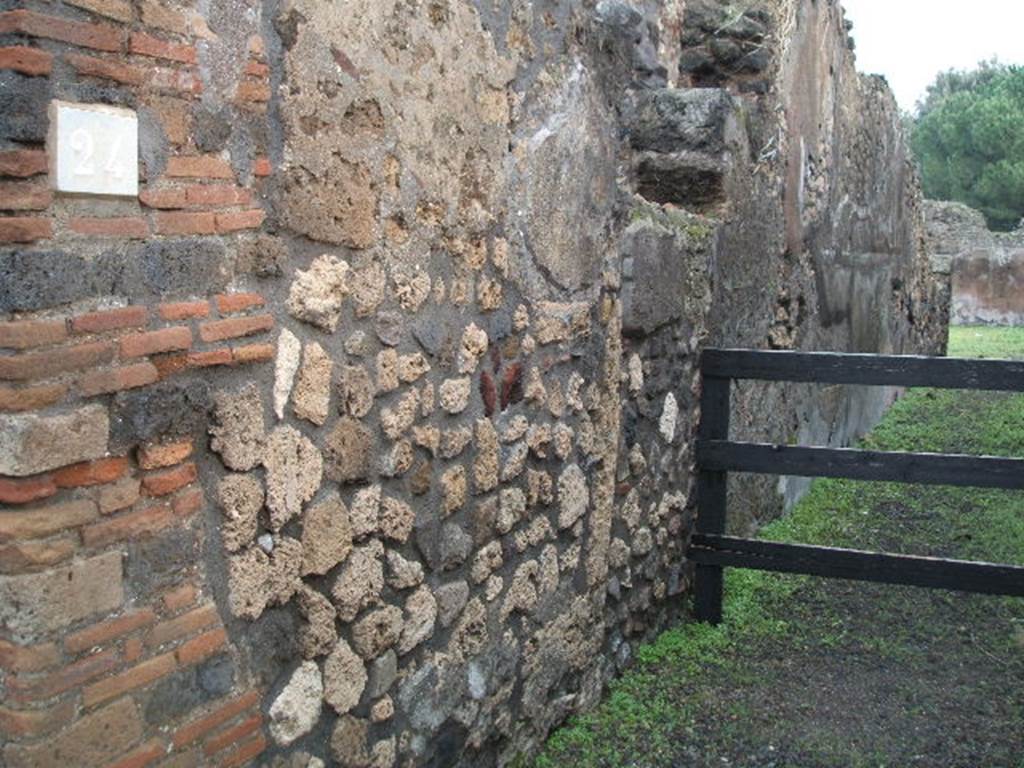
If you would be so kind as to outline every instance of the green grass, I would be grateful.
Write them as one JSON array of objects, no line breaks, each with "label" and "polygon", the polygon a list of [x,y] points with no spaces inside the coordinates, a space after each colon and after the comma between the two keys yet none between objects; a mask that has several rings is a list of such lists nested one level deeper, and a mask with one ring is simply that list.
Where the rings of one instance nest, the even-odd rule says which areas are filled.
[{"label": "green grass", "polygon": [[1021,357],[1024,349],[1024,327],[1007,328],[987,326],[954,326],[950,328],[948,355],[955,357],[1008,358]]},{"label": "green grass", "polygon": [[[684,622],[637,651],[634,668],[612,683],[603,704],[555,732],[534,764],[536,768],[712,766],[831,766],[849,768],[913,765],[1024,766],[1024,601],[727,569],[725,615],[720,627]],[[790,514],[761,529],[765,539],[1024,564],[1024,500],[1021,493],[832,480],[817,481]],[[880,450],[916,450],[1024,456],[1024,396],[918,389],[899,400],[863,444]],[[956,328],[951,333],[950,356],[1024,357],[1024,329]]]}]

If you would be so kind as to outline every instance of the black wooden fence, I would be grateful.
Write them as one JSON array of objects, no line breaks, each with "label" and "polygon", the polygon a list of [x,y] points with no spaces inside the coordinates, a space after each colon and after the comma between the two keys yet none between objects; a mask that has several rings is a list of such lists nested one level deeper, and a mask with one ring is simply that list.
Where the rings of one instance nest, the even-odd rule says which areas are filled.
[{"label": "black wooden fence", "polygon": [[737,379],[832,384],[881,385],[1024,392],[1024,362],[849,354],[707,349],[702,356],[703,394],[697,456],[699,471],[697,521],[688,556],[696,563],[695,608],[698,621],[721,622],[724,566],[1024,597],[1024,567],[780,543],[726,536],[727,474],[736,472],[1010,489],[1024,489],[1024,459],[803,447],[729,441],[731,380]]}]

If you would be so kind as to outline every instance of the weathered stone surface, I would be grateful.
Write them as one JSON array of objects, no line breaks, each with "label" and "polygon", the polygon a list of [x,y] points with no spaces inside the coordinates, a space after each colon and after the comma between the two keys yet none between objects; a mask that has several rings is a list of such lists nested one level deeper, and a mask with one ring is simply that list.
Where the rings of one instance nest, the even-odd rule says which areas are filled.
[{"label": "weathered stone surface", "polygon": [[448,627],[461,613],[469,598],[470,589],[467,581],[457,581],[444,584],[436,589],[435,594],[438,606],[438,620],[443,627]]},{"label": "weathered stone surface", "polygon": [[8,765],[35,768],[51,768],[55,766],[79,767],[106,765],[142,739],[144,726],[135,703],[130,697],[124,697],[109,705],[85,716],[58,735],[49,737],[35,744],[17,746],[9,743],[2,751]]},{"label": "weathered stone surface", "polygon": [[456,465],[445,471],[441,477],[442,511],[444,515],[449,515],[462,508],[466,502],[468,487],[466,470],[462,465]]},{"label": "weathered stone surface", "polygon": [[308,342],[304,348],[301,368],[300,368],[293,395],[293,408],[296,416],[319,426],[325,423],[329,414],[331,383],[333,363],[322,347],[317,342]]},{"label": "weathered stone surface", "polygon": [[372,723],[382,723],[388,721],[393,717],[395,712],[393,699],[389,696],[384,696],[374,703],[370,711],[370,718]]},{"label": "weathered stone surface", "polygon": [[738,130],[736,123],[738,109],[735,100],[727,90],[711,88],[675,89],[663,88],[643,92],[628,127],[631,145],[640,150],[670,153],[687,150],[717,154],[726,150]]},{"label": "weathered stone surface", "polygon": [[357,491],[353,499],[350,511],[350,519],[352,527],[352,535],[357,540],[377,532],[379,527],[379,515],[381,504],[381,485],[374,485]]},{"label": "weathered stone surface", "polygon": [[341,483],[356,483],[368,478],[372,468],[376,450],[376,442],[371,431],[362,423],[349,417],[341,417],[326,439],[324,444],[325,472],[328,479]]},{"label": "weathered stone surface", "polygon": [[491,573],[503,565],[502,547],[500,541],[495,540],[480,549],[475,556],[471,566],[470,575],[473,582],[479,584],[487,580]]},{"label": "weathered stone surface", "polygon": [[212,438],[211,449],[219,454],[226,467],[238,471],[247,471],[256,467],[262,459],[266,435],[263,408],[258,388],[250,383],[238,393],[220,392],[215,395],[213,418],[209,431]]},{"label": "weathered stone surface", "polygon": [[352,528],[348,513],[337,491],[332,490],[324,499],[311,507],[303,516],[302,540],[303,552],[302,575],[316,574],[323,575],[344,560],[352,548]]},{"label": "weathered stone surface", "polygon": [[107,453],[110,424],[106,408],[99,405],[88,405],[65,414],[46,416],[31,414],[0,415],[0,475],[27,476],[75,463],[103,457]]},{"label": "weathered stone surface", "polygon": [[559,506],[558,525],[559,529],[565,529],[570,527],[585,514],[590,500],[588,487],[586,478],[579,466],[571,463],[561,474],[558,481],[558,490]]},{"label": "weathered stone surface", "polygon": [[348,263],[331,255],[325,254],[314,260],[308,270],[298,270],[291,286],[287,304],[288,310],[292,316],[332,333],[336,330],[340,317],[342,304],[349,291],[349,275],[350,269]]},{"label": "weathered stone surface", "polygon": [[408,560],[395,551],[388,550],[386,554],[387,566],[387,574],[386,579],[387,583],[392,589],[399,590],[409,589],[420,585],[424,579],[424,573],[422,565],[417,562]]},{"label": "weathered stone surface", "polygon": [[495,523],[499,533],[508,533],[525,515],[527,505],[525,495],[521,489],[516,487],[503,488],[499,495],[499,510]]},{"label": "weathered stone surface", "polygon": [[390,450],[380,458],[379,471],[385,477],[395,477],[403,475],[411,469],[415,459],[415,455],[412,444],[409,440],[403,439],[394,443]]},{"label": "weathered stone surface", "polygon": [[433,635],[438,609],[436,600],[429,588],[424,586],[417,590],[405,602],[405,621],[398,646],[398,655],[405,655]]},{"label": "weathered stone surface", "polygon": [[402,355],[398,358],[397,373],[399,380],[403,383],[413,383],[430,371],[431,367],[423,355],[417,352],[412,354]]},{"label": "weathered stone surface", "polygon": [[397,676],[397,656],[393,649],[388,649],[370,664],[368,684],[366,690],[368,697],[375,700],[387,693]]},{"label": "weathered stone surface", "polygon": [[476,493],[482,493],[492,490],[498,485],[499,473],[499,442],[498,435],[490,419],[478,419],[476,423],[476,459],[473,466],[474,488]]},{"label": "weathered stone surface", "polygon": [[376,387],[370,375],[363,366],[344,366],[339,382],[339,387],[343,409],[350,417],[361,418],[367,415],[373,407]]},{"label": "weathered stone surface", "polygon": [[379,540],[371,540],[368,544],[354,549],[347,559],[335,582],[331,593],[340,618],[344,621],[352,621],[361,609],[380,603],[380,595],[384,585],[383,563],[381,561],[383,554],[383,546]]},{"label": "weathered stone surface", "polygon": [[465,374],[471,374],[476,370],[479,360],[487,352],[489,341],[486,332],[472,323],[463,333],[459,353],[459,372]]},{"label": "weathered stone surface", "polygon": [[305,661],[297,667],[268,710],[268,729],[275,742],[283,746],[287,746],[310,731],[316,724],[320,716],[324,691],[320,670],[315,662]]},{"label": "weathered stone surface", "polygon": [[451,459],[458,457],[470,442],[472,439],[472,431],[469,427],[463,426],[444,430],[441,435],[439,454],[442,458]]},{"label": "weathered stone surface", "polygon": [[283,419],[284,411],[291,394],[296,373],[299,365],[301,350],[301,343],[297,337],[284,327],[279,334],[275,364],[275,375],[273,393],[273,403],[274,411],[278,419]]},{"label": "weathered stone surface", "polygon": [[400,543],[404,543],[412,531],[415,520],[415,513],[411,507],[401,500],[389,497],[385,497],[381,502],[379,516],[379,530],[384,537]]},{"label": "weathered stone surface", "polygon": [[368,742],[369,721],[348,715],[344,716],[338,719],[331,736],[330,744],[331,752],[337,764],[343,768],[373,768]]},{"label": "weathered stone surface", "polygon": [[659,420],[659,432],[666,442],[670,443],[674,440],[679,413],[678,405],[674,396],[671,392],[666,395],[663,406],[662,413]]},{"label": "weathered stone surface", "polygon": [[373,261],[355,270],[350,282],[352,299],[355,304],[355,311],[356,317],[363,318],[372,316],[376,311],[385,298],[386,276],[384,268],[377,262]]},{"label": "weathered stone surface", "polygon": [[301,513],[303,504],[313,498],[320,485],[324,471],[323,457],[311,441],[292,426],[283,425],[276,428],[267,440],[263,464],[266,469],[267,506],[270,511],[270,525],[273,530],[278,530],[291,519]]},{"label": "weathered stone surface", "polygon": [[400,383],[398,376],[398,357],[397,352],[393,349],[384,349],[379,352],[376,359],[377,391],[384,393],[391,392],[399,388]]},{"label": "weathered stone surface", "polygon": [[391,440],[399,440],[412,425],[418,416],[419,402],[419,394],[417,390],[411,389],[398,400],[394,407],[383,408],[381,412],[381,425],[384,432]]},{"label": "weathered stone surface", "polygon": [[363,617],[354,623],[352,627],[352,645],[355,651],[365,659],[371,660],[380,656],[383,652],[397,643],[403,628],[402,611],[398,607],[389,605],[369,612]]},{"label": "weathered stone surface", "polygon": [[255,619],[263,613],[268,601],[267,584],[271,576],[270,560],[266,553],[256,547],[252,547],[228,558],[229,608],[234,616]]},{"label": "weathered stone surface", "polygon": [[125,596],[122,578],[122,556],[119,549],[54,569],[37,573],[11,576],[0,576],[0,622],[15,642],[25,642],[43,633],[58,629],[97,614],[104,614],[121,607]]},{"label": "weathered stone surface", "polygon": [[255,475],[231,474],[222,478],[218,485],[218,501],[224,517],[221,534],[225,549],[233,553],[251,544],[257,534],[258,514],[264,503],[264,491],[260,481]]},{"label": "weathered stone surface", "polygon": [[454,379],[447,379],[439,386],[439,403],[442,409],[452,415],[458,414],[465,410],[468,404],[472,381],[471,377],[463,377]]},{"label": "weathered stone surface", "polygon": [[304,658],[310,659],[328,654],[335,646],[337,639],[337,632],[335,624],[337,613],[330,601],[323,595],[304,585],[298,592],[298,604],[305,621],[299,631],[299,646]]},{"label": "weathered stone surface", "polygon": [[366,685],[368,678],[363,660],[353,652],[344,639],[339,639],[335,647],[326,660],[323,673],[324,689],[324,699],[338,714],[345,714],[358,704]]}]

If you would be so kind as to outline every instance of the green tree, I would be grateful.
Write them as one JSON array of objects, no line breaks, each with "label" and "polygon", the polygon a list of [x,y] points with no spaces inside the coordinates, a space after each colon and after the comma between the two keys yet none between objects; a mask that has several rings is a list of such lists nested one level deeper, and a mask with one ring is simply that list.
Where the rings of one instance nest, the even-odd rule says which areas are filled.
[{"label": "green tree", "polygon": [[918,107],[910,142],[920,165],[925,194],[930,198],[963,202],[981,211],[993,230],[1012,230],[1024,216],[1024,67],[1006,66],[986,61],[970,72],[949,71],[940,75]]}]

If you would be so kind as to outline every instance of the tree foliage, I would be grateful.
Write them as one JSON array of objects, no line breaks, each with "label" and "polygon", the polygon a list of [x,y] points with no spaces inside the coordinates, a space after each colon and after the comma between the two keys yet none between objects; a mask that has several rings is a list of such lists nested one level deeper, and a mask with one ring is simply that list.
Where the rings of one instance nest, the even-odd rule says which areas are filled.
[{"label": "tree foliage", "polygon": [[911,143],[920,165],[925,194],[930,198],[963,202],[981,211],[993,230],[1012,230],[1024,216],[1024,67],[1006,66],[987,61],[971,72],[950,71],[940,75],[919,104],[913,127]]}]

